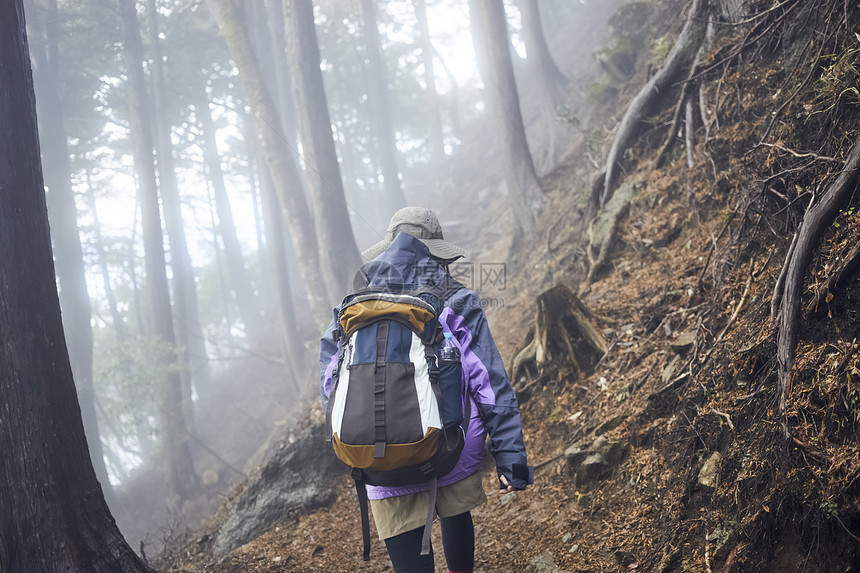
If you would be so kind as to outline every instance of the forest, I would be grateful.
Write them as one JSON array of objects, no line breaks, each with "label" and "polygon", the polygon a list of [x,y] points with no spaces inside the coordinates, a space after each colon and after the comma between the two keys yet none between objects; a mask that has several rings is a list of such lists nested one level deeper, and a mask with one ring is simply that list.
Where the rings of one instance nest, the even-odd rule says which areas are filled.
[{"label": "forest", "polygon": [[[437,215],[446,239],[469,253],[444,267],[472,296],[503,362],[502,381],[515,397],[534,483],[502,496],[491,454],[477,473],[488,501],[474,508],[475,572],[860,572],[860,179],[860,2],[846,0],[7,0],[0,10],[0,572],[372,572],[393,570],[384,541],[372,530],[369,562],[362,558],[362,522],[350,471],[332,452],[325,365],[319,362],[334,308],[366,278],[367,248],[391,240],[389,221],[404,206],[428,207]],[[447,571],[439,523],[431,528],[436,571]],[[488,453],[499,446],[491,430]]]}]

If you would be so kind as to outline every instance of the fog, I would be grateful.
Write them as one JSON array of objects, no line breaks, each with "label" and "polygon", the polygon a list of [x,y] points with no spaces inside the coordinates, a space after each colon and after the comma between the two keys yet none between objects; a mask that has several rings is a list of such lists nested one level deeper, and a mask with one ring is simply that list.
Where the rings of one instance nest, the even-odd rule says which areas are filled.
[{"label": "fog", "polygon": [[[154,539],[218,507],[230,485],[245,475],[292,423],[308,415],[318,396],[317,341],[362,261],[360,252],[384,237],[390,214],[406,204],[430,207],[439,215],[448,239],[479,251],[478,238],[493,228],[475,229],[472,222],[507,220],[522,233],[530,230],[541,207],[538,179],[559,161],[573,137],[585,137],[586,113],[575,106],[588,95],[585,80],[570,81],[559,72],[588,62],[605,37],[607,16],[622,2],[553,0],[504,2],[506,28],[484,1],[448,0],[359,1],[329,0],[226,0],[33,0],[25,4],[55,262],[66,336],[93,463],[111,508],[130,539]],[[539,9],[542,47],[527,33]]]}]

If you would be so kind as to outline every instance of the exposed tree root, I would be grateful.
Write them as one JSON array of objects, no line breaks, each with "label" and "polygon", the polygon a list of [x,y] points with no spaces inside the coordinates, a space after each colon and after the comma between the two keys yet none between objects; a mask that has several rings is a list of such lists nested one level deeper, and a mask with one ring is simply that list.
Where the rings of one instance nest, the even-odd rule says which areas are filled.
[{"label": "exposed tree root", "polygon": [[695,59],[703,42],[707,25],[708,0],[694,0],[682,30],[663,66],[648,82],[631,101],[620,124],[607,158],[604,187],[598,204],[601,209],[610,198],[615,189],[619,165],[624,153],[639,133],[643,119],[671,88],[681,74],[688,70]]},{"label": "exposed tree root", "polygon": [[805,275],[813,253],[824,231],[834,219],[839,207],[854,189],[857,183],[857,176],[860,169],[860,136],[858,136],[849,153],[843,169],[818,202],[808,210],[801,224],[794,247],[789,253],[790,259],[787,264],[779,314],[779,330],[777,340],[778,380],[778,412],[784,411],[787,396],[791,390],[793,365],[797,339],[798,320],[800,315],[800,299]]},{"label": "exposed tree root", "polygon": [[611,228],[607,237],[601,246],[597,258],[591,261],[592,245],[588,246],[589,259],[591,263],[586,277],[583,282],[584,286],[590,284],[596,275],[605,264],[616,242],[618,234],[618,228],[621,221],[626,218],[629,213],[630,203],[628,202],[618,211],[613,220]]}]

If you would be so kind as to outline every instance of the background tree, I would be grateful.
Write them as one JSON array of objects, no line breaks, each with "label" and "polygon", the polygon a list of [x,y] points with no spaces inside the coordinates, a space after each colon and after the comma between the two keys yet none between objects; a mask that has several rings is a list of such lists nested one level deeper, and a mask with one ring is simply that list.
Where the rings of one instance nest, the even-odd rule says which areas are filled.
[{"label": "background tree", "polygon": [[[231,0],[207,0],[239,71],[244,92],[257,119],[254,123],[266,164],[274,181],[281,205],[288,222],[288,227],[298,258],[302,276],[307,285],[325,285],[321,271],[314,223],[301,187],[296,184],[301,179],[283,144],[284,140],[279,128],[281,121],[274,101],[265,83],[244,23]],[[307,292],[314,314],[320,317],[328,314],[328,304],[321,288],[307,288]]]},{"label": "background tree", "polygon": [[379,169],[383,177],[383,196],[379,204],[383,220],[398,209],[407,205],[403,195],[397,163],[397,150],[395,140],[395,134],[390,115],[389,90],[384,66],[381,56],[380,36],[377,26],[377,13],[375,0],[362,0],[362,19],[368,82],[368,95],[372,125],[376,144]]},{"label": "background tree", "polygon": [[556,107],[562,104],[567,79],[559,69],[550,51],[544,32],[539,4],[538,0],[518,0],[517,5],[520,11],[522,20],[522,31],[527,55],[526,62],[539,89],[540,99],[540,111],[548,141],[545,152],[544,168],[548,168],[554,164],[558,151],[558,142],[560,138],[560,124]]},{"label": "background tree", "polygon": [[194,424],[192,396],[192,382],[204,388],[212,384],[211,372],[200,322],[195,275],[188,247],[185,228],[182,216],[182,203],[176,175],[173,145],[171,139],[171,124],[167,115],[167,100],[159,26],[158,4],[156,0],[147,0],[148,34],[151,60],[152,109],[154,113],[153,131],[156,151],[160,193],[164,212],[164,220],[170,247],[170,262],[173,273],[173,295],[175,332],[179,351],[186,423],[193,429]]},{"label": "background tree", "polygon": [[309,183],[309,193],[319,244],[319,257],[325,280],[324,284],[330,300],[337,300],[350,283],[353,273],[360,265],[361,260],[354,238],[332,133],[332,127],[320,65],[320,54],[313,14],[313,6],[310,0],[288,0],[285,6],[288,63],[292,74],[293,97],[295,102],[303,158]]},{"label": "background tree", "polygon": [[434,67],[434,57],[435,51],[432,44],[427,16],[425,0],[413,0],[419,33],[419,38],[421,49],[421,56],[423,67],[423,78],[425,85],[427,104],[427,114],[429,123],[428,130],[428,141],[430,149],[430,156],[433,161],[439,161],[445,154],[443,137],[442,124]]},{"label": "background tree", "polygon": [[[176,346],[164,252],[158,189],[153,159],[153,142],[145,76],[142,66],[143,54],[139,25],[136,12],[135,0],[119,0],[119,9],[124,31],[124,54],[127,66],[129,81],[127,90],[135,163],[139,179],[139,192],[146,264],[146,289],[153,336],[172,348]],[[188,443],[189,433],[184,417],[181,381],[178,371],[170,371],[167,376],[161,404],[162,424],[167,461],[167,483],[171,495],[181,499],[189,499],[198,491],[199,483],[193,464]]]},{"label": "background tree", "polygon": [[62,571],[125,572],[148,571],[121,536],[111,516],[89,458],[71,368],[64,341],[54,271],[40,163],[35,106],[22,2],[14,0],[0,4],[0,82],[4,87],[0,102],[0,193],[0,317],[0,450],[4,452],[0,466],[0,502],[5,524],[0,531],[0,570],[25,573]]},{"label": "background tree", "polygon": [[470,0],[469,5],[476,55],[484,84],[484,89],[493,129],[499,134],[504,172],[516,224],[521,231],[528,232],[533,229],[537,215],[541,210],[543,199],[526,137],[510,53],[510,44],[502,0]]}]

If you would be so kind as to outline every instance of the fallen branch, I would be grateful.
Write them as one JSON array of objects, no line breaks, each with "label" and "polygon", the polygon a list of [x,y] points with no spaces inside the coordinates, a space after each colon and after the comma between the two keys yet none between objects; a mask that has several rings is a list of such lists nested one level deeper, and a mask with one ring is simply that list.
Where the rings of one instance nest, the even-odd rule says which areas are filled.
[{"label": "fallen branch", "polygon": [[710,262],[712,256],[716,249],[718,242],[727,229],[737,213],[737,211],[731,211],[725,223],[717,237],[712,242],[705,262],[697,282],[697,289],[700,293],[702,290],[703,278]]},{"label": "fallen branch", "polygon": [[734,431],[734,427],[733,423],[729,414],[722,412],[712,408],[709,410],[708,414],[713,414],[724,418],[726,421],[730,429]]},{"label": "fallen branch", "polygon": [[751,269],[750,274],[747,279],[744,290],[739,301],[727,323],[717,336],[706,355],[702,359],[699,365],[699,369],[706,364],[719,343],[720,343],[726,333],[733,324],[739,315],[741,310],[747,299],[751,285],[751,282],[755,274]]},{"label": "fallen branch", "polygon": [[854,189],[860,167],[860,136],[858,136],[849,153],[843,169],[818,202],[809,209],[804,217],[798,232],[797,241],[787,268],[784,289],[779,311],[780,321],[777,343],[778,377],[778,411],[782,412],[792,384],[792,372],[797,340],[797,325],[800,313],[800,300],[804,279],[815,248],[818,244],[823,233],[833,220],[840,206]]},{"label": "fallen branch", "polygon": [[777,143],[776,144],[764,143],[763,142],[758,145],[777,149],[784,151],[798,158],[805,158],[809,157],[817,160],[835,162],[840,162],[839,159],[826,156],[822,156],[812,152],[798,152]]}]

